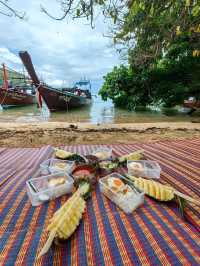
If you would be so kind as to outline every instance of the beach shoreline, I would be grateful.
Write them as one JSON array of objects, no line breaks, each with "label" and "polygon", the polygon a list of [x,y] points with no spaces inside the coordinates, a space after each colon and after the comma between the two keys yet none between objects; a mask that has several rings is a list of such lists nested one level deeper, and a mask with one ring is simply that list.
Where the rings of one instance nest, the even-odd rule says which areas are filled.
[{"label": "beach shoreline", "polygon": [[174,122],[168,123],[164,122],[160,123],[152,123],[104,124],[75,123],[57,122],[24,123],[6,123],[0,123],[0,147],[40,147],[46,145],[60,146],[65,145],[88,144],[97,144],[142,143],[157,142],[155,141],[166,140],[189,139],[200,137],[200,123],[182,122]]}]

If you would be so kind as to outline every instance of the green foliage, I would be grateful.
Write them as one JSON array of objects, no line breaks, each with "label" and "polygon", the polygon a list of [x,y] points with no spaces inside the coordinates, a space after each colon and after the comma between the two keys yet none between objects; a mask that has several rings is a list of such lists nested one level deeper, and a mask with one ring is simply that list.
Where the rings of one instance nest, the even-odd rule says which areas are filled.
[{"label": "green foliage", "polygon": [[116,105],[130,109],[134,109],[137,105],[160,104],[167,107],[171,107],[182,103],[189,96],[195,96],[200,99],[200,5],[199,1],[187,0],[166,0],[164,5],[162,0],[131,0],[129,4],[128,8],[123,17],[123,23],[121,19],[113,33],[115,43],[125,44],[128,49],[129,66],[116,68],[104,78],[105,82],[100,92],[104,99],[111,98]]},{"label": "green foliage", "polygon": [[165,57],[159,61],[157,65],[151,70],[150,75],[152,90],[152,96],[155,102],[161,100],[164,105],[169,107],[174,106],[178,104],[182,104],[184,100],[190,96],[196,96],[198,99],[200,92],[200,58],[196,57],[194,58],[189,50],[189,45],[185,43],[181,42],[182,43],[173,44],[171,48]]},{"label": "green foliage", "polygon": [[168,50],[165,56],[157,61],[152,67],[133,66],[126,66],[114,67],[113,71],[109,73],[104,77],[105,81],[100,91],[100,94],[105,101],[108,98],[112,99],[115,105],[129,109],[134,109],[139,105],[146,106],[150,104],[161,104],[167,107],[172,107],[178,104],[182,104],[184,100],[190,96],[196,96],[198,99],[200,95],[200,57],[193,57],[192,54],[189,43],[185,40],[179,41],[173,43]]},{"label": "green foliage", "polygon": [[133,0],[129,2],[129,7],[125,13],[124,11],[123,22],[120,18],[118,25],[113,33],[114,35],[115,42],[124,43],[124,46],[128,44],[129,52],[129,62],[132,66],[145,65],[150,66],[155,63],[158,59],[162,58],[164,53],[168,51],[170,45],[181,37],[186,37],[187,35],[191,48],[199,47],[199,35],[200,31],[199,27],[200,23],[200,1],[172,0],[150,0]]},{"label": "green foliage", "polygon": [[108,98],[112,99],[114,104],[120,107],[124,107],[130,110],[134,109],[136,106],[145,104],[143,105],[145,105],[149,102],[148,91],[145,91],[143,87],[144,85],[145,79],[143,74],[143,76],[135,75],[132,69],[126,66],[121,65],[120,67],[114,67],[113,71],[109,73],[104,77],[105,81],[104,84],[99,93],[102,96],[103,100],[107,100]]}]

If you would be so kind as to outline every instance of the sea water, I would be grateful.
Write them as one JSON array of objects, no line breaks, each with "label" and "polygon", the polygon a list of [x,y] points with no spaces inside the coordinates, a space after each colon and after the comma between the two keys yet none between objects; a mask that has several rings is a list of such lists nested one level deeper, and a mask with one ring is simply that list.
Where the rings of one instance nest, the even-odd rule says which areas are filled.
[{"label": "sea water", "polygon": [[84,122],[97,124],[106,123],[135,123],[158,122],[174,122],[178,121],[182,122],[186,121],[190,121],[193,119],[188,115],[183,113],[179,113],[173,110],[166,110],[162,111],[158,109],[159,110],[133,111],[129,111],[114,107],[114,106],[111,100],[103,101],[99,95],[97,89],[93,89],[92,92],[93,97],[91,105],[79,108],[73,109],[68,111],[56,112],[51,113],[49,116],[45,110],[45,119],[36,105],[32,105],[24,107],[15,107],[8,109],[0,111],[0,122],[35,122],[50,121],[71,122],[69,123]]}]

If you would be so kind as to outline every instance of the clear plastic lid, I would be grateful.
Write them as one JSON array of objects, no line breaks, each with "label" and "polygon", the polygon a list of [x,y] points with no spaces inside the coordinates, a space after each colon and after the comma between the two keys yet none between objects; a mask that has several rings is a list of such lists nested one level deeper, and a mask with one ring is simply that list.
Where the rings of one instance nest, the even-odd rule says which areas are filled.
[{"label": "clear plastic lid", "polygon": [[[99,180],[100,190],[102,193],[117,205],[126,213],[130,213],[134,210],[144,202],[144,192],[141,192],[138,190],[133,186],[126,182],[127,179],[121,175],[117,173],[113,173],[104,177]],[[119,184],[115,187],[115,182]]]},{"label": "clear plastic lid", "polygon": [[94,152],[93,150],[92,155],[96,156],[99,160],[107,160],[112,158],[112,149],[107,147],[99,147],[101,148],[97,148]]},{"label": "clear plastic lid", "polygon": [[49,169],[51,173],[58,172],[62,172],[71,173],[75,164],[75,162],[73,161],[66,160],[52,159],[50,163]]},{"label": "clear plastic lid", "polygon": [[153,178],[157,179],[161,177],[160,176],[161,169],[158,163],[154,161],[146,160],[128,160],[127,163],[128,173],[129,175],[133,175],[139,177]]},{"label": "clear plastic lid", "polygon": [[71,173],[75,164],[75,162],[73,161],[63,160],[51,158],[51,159],[46,160],[42,163],[40,165],[41,172],[46,175],[49,174],[59,172],[67,173]]},{"label": "clear plastic lid", "polygon": [[69,175],[62,173],[55,173],[53,174],[29,179],[26,183],[27,192],[33,206],[35,206],[39,205],[44,202],[71,192],[73,187],[73,180]]}]

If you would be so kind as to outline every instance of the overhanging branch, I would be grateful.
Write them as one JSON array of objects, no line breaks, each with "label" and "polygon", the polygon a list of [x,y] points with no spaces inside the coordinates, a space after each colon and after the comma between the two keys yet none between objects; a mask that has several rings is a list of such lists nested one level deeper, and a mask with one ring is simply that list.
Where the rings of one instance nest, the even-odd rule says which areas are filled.
[{"label": "overhanging branch", "polygon": [[56,17],[52,15],[41,5],[40,8],[41,6],[41,11],[47,15],[51,18],[55,20],[60,21],[64,20],[71,10],[72,9],[72,5],[74,1],[75,0],[69,0],[67,4],[66,2],[66,7],[62,16],[60,17]]},{"label": "overhanging branch", "polygon": [[7,12],[1,11],[0,10],[0,14],[10,17],[14,16],[20,19],[24,19],[26,14],[25,12],[20,12],[8,5],[8,1],[4,0],[6,1],[0,0],[0,5],[4,7],[5,9],[6,7]]}]

